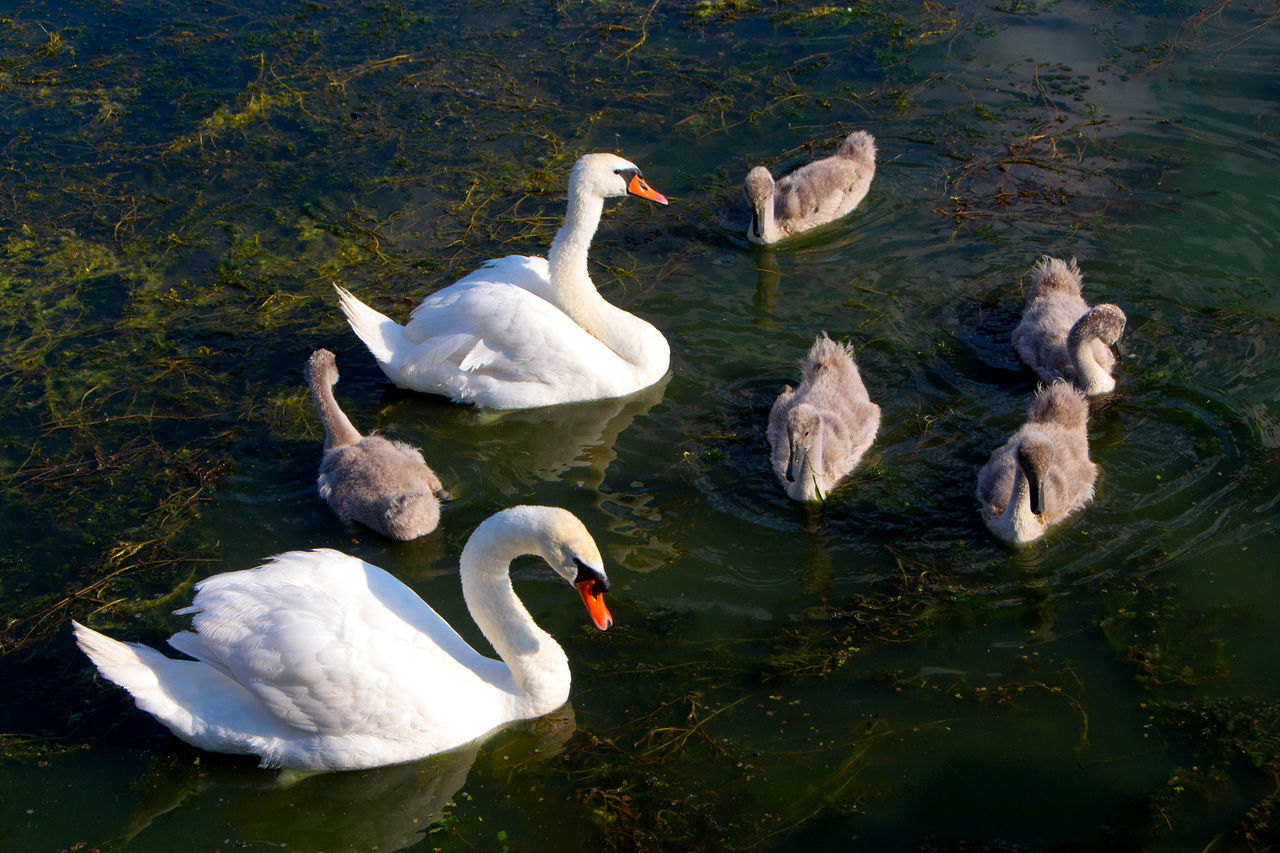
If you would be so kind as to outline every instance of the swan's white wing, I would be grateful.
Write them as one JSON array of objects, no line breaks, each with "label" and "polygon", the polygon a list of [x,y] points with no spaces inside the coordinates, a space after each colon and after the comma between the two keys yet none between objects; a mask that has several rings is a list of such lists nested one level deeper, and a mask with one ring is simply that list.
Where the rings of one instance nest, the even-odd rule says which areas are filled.
[{"label": "swan's white wing", "polygon": [[510,674],[504,664],[479,655],[417,595],[383,570],[333,550],[286,553],[255,569],[218,575],[199,583],[193,605],[178,612],[193,614],[194,633],[178,634],[170,641],[175,647],[223,671],[258,698],[272,714],[296,728],[326,737],[371,730],[389,735],[410,729],[423,733],[453,724],[478,704],[510,690]]},{"label": "swan's white wing", "polygon": [[551,287],[544,277],[547,262],[539,258],[510,257],[501,260],[426,298],[414,311],[405,329],[405,337],[416,345],[396,367],[407,387],[436,389],[451,396],[501,408],[535,406],[565,401],[566,388],[578,399],[617,395],[616,383],[629,379],[632,369],[619,356],[540,294]]},{"label": "swan's white wing", "polygon": [[472,280],[501,282],[521,288],[550,301],[552,290],[548,260],[542,257],[512,255],[486,262],[476,271],[461,279],[459,283]]},{"label": "swan's white wing", "polygon": [[[415,310],[405,332],[412,341],[432,344],[442,336],[459,343],[452,343],[444,360],[469,373],[486,373],[516,381],[539,381],[547,374],[605,359],[616,363],[617,356],[557,307],[529,290],[507,282],[474,280],[470,277],[427,298]],[[414,351],[414,361],[421,361],[420,351]]]}]

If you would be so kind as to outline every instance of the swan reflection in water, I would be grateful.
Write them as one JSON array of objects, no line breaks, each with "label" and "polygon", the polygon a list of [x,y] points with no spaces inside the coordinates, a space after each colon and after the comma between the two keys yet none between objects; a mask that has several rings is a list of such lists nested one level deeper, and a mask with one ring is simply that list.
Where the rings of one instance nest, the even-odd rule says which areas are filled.
[{"label": "swan reflection in water", "polygon": [[199,753],[199,763],[184,756],[181,766],[162,759],[141,783],[146,792],[134,810],[117,846],[136,839],[163,842],[162,834],[174,841],[170,849],[180,848],[177,838],[216,837],[211,833],[231,831],[242,839],[295,851],[401,850],[422,842],[434,824],[445,818],[481,752],[502,757],[501,767],[518,777],[527,767],[558,756],[577,729],[573,707],[569,703],[541,718],[514,722],[480,740],[454,750],[417,761],[366,770],[318,773],[288,771],[268,775],[245,760]]},{"label": "swan reflection in water", "polygon": [[[565,479],[590,490],[598,489],[616,456],[615,443],[621,433],[662,399],[671,377],[669,373],[653,385],[625,397],[523,410],[499,411],[452,406],[440,414],[436,404],[399,391],[378,416],[378,423],[395,423],[397,432],[410,440],[429,444],[439,459],[451,460],[444,467],[452,466],[449,489],[455,498],[463,498],[481,486],[505,495],[538,482]],[[433,408],[433,415],[422,415],[423,407]]]}]

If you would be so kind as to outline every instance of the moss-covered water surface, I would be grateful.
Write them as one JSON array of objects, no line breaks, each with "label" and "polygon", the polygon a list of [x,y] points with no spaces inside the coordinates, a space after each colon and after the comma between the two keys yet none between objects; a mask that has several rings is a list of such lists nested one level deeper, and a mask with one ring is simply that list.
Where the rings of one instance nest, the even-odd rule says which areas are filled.
[{"label": "moss-covered water surface", "polygon": [[[0,13],[0,420],[0,684],[0,848],[169,850],[280,846],[301,850],[483,849],[1260,850],[1274,846],[1280,763],[1280,583],[1274,570],[1280,454],[1276,256],[1280,200],[1276,5],[1099,3],[516,3],[21,5]],[[596,634],[569,592],[530,562],[516,564],[516,589],[572,659],[572,707],[455,754],[382,770],[297,779],[184,747],[93,672],[66,630],[73,616],[122,638],[162,645],[197,579],[291,548],[338,547],[394,571],[481,648],[457,588],[456,555],[480,519],[520,501],[562,505],[583,518],[609,561],[615,628]],[[615,150],[637,163],[672,205],[611,204],[592,251],[593,275],[605,296],[662,328],[674,349],[669,380],[632,399],[497,416],[391,388],[340,318],[332,281],[401,319],[421,297],[495,255],[544,252],[561,220],[568,167],[590,150]],[[1118,302],[1128,314],[1118,392],[1092,405],[1091,454],[1102,470],[1094,503],[1040,543],[1017,551],[998,546],[980,522],[973,493],[978,465],[1022,421],[1034,382],[1009,345],[1033,262],[1043,253],[1079,257],[1090,300]],[[335,350],[343,376],[336,393],[357,425],[418,443],[453,495],[436,534],[400,545],[337,523],[313,491],[321,432],[300,378],[305,357],[318,345]],[[852,479],[815,510],[791,505],[771,477],[763,436],[768,407],[819,330],[853,341],[871,395],[885,412],[879,438]],[[748,248],[739,184],[750,164],[785,170],[830,151],[856,127],[875,134],[881,156],[871,195],[849,219],[773,251]]]}]

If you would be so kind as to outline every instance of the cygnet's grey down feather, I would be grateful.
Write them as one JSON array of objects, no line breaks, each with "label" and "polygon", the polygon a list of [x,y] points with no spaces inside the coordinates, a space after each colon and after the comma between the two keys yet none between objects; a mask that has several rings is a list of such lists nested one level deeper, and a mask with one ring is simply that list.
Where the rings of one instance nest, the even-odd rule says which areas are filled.
[{"label": "cygnet's grey down feather", "polygon": [[1083,393],[1064,380],[1060,379],[1038,390],[1030,406],[1028,421],[993,453],[978,475],[977,494],[983,519],[998,538],[1016,544],[1023,544],[1039,538],[1051,527],[1092,500],[1098,467],[1089,459],[1087,431],[1088,403]]},{"label": "cygnet's grey down feather", "polygon": [[1106,303],[1090,308],[1082,296],[1082,278],[1075,260],[1069,262],[1045,256],[1036,264],[1022,319],[1012,334],[1013,343],[1021,359],[1035,370],[1043,380],[1066,379],[1090,396],[1110,392],[1116,387],[1111,373],[1116,358],[1111,348],[1123,332],[1126,320],[1124,312],[1114,304]]},{"label": "cygnet's grey down feather", "polygon": [[439,479],[425,462],[420,451],[404,443],[375,435],[361,436],[338,406],[331,390],[339,377],[334,355],[326,349],[319,349],[311,355],[306,367],[306,379],[327,434],[317,483],[320,495],[343,520],[356,521],[390,538],[409,540],[430,532],[438,526],[440,515],[440,500],[448,497]]},{"label": "cygnet's grey down feather", "polygon": [[798,501],[823,501],[827,493],[856,466],[877,435],[881,414],[879,406],[871,402],[854,360],[851,347],[834,341],[823,332],[816,340],[802,364],[802,381],[797,389],[786,387],[771,409],[767,431],[773,468],[789,497]]},{"label": "cygnet's grey down feather", "polygon": [[744,183],[744,191],[753,213],[747,234],[749,242],[768,244],[833,221],[850,213],[866,197],[875,172],[876,147],[873,136],[865,131],[854,131],[843,142],[835,155],[809,163],[776,181],[765,167],[757,166],[748,173]]}]

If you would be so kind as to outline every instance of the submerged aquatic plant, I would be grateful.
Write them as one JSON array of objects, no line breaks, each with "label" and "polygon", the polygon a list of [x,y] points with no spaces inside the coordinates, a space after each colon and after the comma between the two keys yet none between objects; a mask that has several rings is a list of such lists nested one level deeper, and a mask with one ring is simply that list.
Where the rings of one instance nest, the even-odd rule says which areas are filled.
[{"label": "submerged aquatic plant", "polygon": [[[1280,722],[1280,702],[1244,697],[1198,701],[1159,701],[1148,704],[1153,722],[1161,729],[1193,745],[1199,761],[1190,767],[1179,767],[1172,771],[1164,788],[1150,797],[1151,822],[1158,832],[1167,832],[1183,822],[1187,813],[1199,814],[1205,802],[1231,803],[1236,811],[1216,808],[1222,828],[1214,840],[1225,837],[1245,850],[1271,850],[1280,831]],[[1240,777],[1242,762],[1262,777],[1252,784]]]}]

